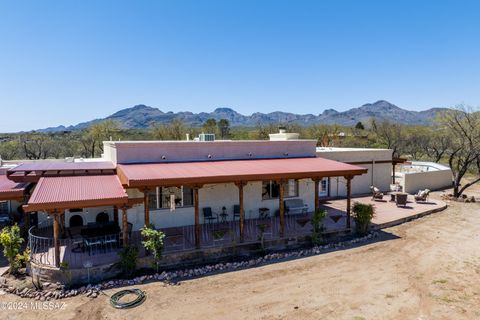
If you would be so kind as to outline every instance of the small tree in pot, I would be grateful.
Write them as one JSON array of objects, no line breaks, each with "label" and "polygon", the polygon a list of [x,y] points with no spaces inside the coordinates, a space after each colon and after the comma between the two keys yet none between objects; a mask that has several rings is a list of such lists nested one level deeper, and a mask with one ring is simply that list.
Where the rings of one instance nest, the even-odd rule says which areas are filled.
[{"label": "small tree in pot", "polygon": [[353,213],[352,216],[355,222],[357,235],[364,235],[368,233],[369,226],[371,221],[375,215],[375,210],[372,204],[366,204],[355,202],[352,208]]}]

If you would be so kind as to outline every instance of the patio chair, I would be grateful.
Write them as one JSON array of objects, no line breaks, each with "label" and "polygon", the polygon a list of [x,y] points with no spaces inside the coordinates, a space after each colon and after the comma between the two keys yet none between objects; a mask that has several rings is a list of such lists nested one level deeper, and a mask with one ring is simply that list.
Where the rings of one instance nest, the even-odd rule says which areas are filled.
[{"label": "patio chair", "polygon": [[233,208],[233,215],[234,221],[237,217],[239,220],[240,216],[240,205],[234,205]]},{"label": "patio chair", "polygon": [[202,209],[203,211],[204,220],[208,221],[208,223],[211,223],[213,220],[217,220],[218,222],[218,218],[214,216],[213,215],[211,207],[205,207]]},{"label": "patio chair", "polygon": [[71,241],[72,248],[71,251],[76,253],[84,251],[83,244],[84,246],[84,242],[82,237],[78,234],[74,235],[73,233],[72,235],[72,230],[71,228],[67,228],[67,231],[68,237]]},{"label": "patio chair", "polygon": [[119,239],[120,239],[119,234],[109,234],[111,235],[106,235],[104,239],[103,240],[104,251],[105,251],[109,248],[116,248],[118,247],[120,242]]},{"label": "patio chair", "polygon": [[83,243],[84,241],[84,247],[88,252],[89,257],[93,252],[95,252],[100,246],[100,249],[103,244],[103,243],[102,239],[96,237],[94,238],[84,238]]},{"label": "patio chair", "polygon": [[382,200],[384,195],[377,187],[373,186],[370,187],[370,188],[372,192],[372,199],[370,200]]},{"label": "patio chair", "polygon": [[396,207],[401,206],[405,207],[407,203],[408,194],[406,193],[397,193],[396,196]]},{"label": "patio chair", "polygon": [[423,202],[427,201],[429,194],[430,190],[428,189],[424,189],[426,190],[419,190],[417,194],[414,195],[414,198],[416,202],[422,201]]}]

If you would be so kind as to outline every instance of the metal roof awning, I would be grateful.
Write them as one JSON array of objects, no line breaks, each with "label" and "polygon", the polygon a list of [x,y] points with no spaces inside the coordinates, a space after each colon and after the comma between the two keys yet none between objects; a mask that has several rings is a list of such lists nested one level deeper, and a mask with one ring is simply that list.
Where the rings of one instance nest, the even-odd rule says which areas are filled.
[{"label": "metal roof awning", "polygon": [[90,207],[109,206],[114,205],[119,206],[128,204],[128,196],[116,175],[99,175],[97,176],[79,176],[57,177],[41,177],[34,190],[28,202],[24,207],[26,212],[39,211],[48,211]]},{"label": "metal roof awning", "polygon": [[115,166],[112,162],[108,161],[82,162],[67,162],[43,161],[42,162],[26,163],[21,164],[11,169],[7,170],[7,177],[11,180],[17,182],[38,182],[41,177],[63,176],[76,175],[96,175],[105,174],[110,175],[115,173]]},{"label": "metal roof awning", "polygon": [[267,159],[192,162],[170,163],[124,164],[117,165],[117,173],[123,185],[130,187],[172,186],[245,181],[253,181],[287,179],[318,178],[336,176],[351,176],[363,174],[367,172],[365,168],[340,162],[317,157],[307,158]]},{"label": "metal roof awning", "polygon": [[6,175],[0,175],[0,201],[11,200],[22,200],[24,196],[25,191],[29,184],[27,183],[19,183],[9,180]]}]

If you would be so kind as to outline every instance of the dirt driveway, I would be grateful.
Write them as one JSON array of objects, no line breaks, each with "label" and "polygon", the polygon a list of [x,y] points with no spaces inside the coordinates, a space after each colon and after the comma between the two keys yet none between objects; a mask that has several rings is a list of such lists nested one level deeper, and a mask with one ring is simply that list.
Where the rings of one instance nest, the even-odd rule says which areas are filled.
[{"label": "dirt driveway", "polygon": [[[138,286],[147,292],[147,301],[140,307],[129,310],[115,310],[110,306],[106,295],[94,300],[82,297],[63,300],[66,304],[63,311],[1,311],[1,319],[148,319],[363,319],[480,319],[480,204],[463,204],[453,203],[447,210],[412,222],[384,230],[379,241],[348,249],[241,271],[226,273],[183,282],[176,286],[167,286],[157,283]],[[0,302],[23,300],[11,295],[1,295]],[[108,296],[115,291],[107,291]]]}]

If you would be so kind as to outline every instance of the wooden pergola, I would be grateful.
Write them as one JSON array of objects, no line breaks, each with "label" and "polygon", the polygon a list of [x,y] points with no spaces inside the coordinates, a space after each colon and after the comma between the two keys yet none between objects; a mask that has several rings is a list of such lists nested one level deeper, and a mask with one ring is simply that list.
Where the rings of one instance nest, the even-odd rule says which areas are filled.
[{"label": "wooden pergola", "polygon": [[319,209],[319,182],[325,177],[343,176],[346,180],[347,198],[347,211],[346,228],[350,229],[351,193],[351,181],[354,176],[366,173],[367,169],[357,166],[316,157],[307,158],[267,159],[243,160],[164,163],[136,164],[119,164],[116,172],[125,188],[136,188],[144,193],[144,219],[147,226],[150,221],[148,191],[156,187],[174,187],[187,186],[193,189],[194,202],[195,246],[200,249],[201,230],[199,200],[199,191],[205,184],[226,183],[233,183],[237,186],[240,210],[239,221],[240,242],[244,240],[244,225],[245,221],[244,202],[244,187],[248,182],[270,180],[276,181],[279,185],[279,203],[280,233],[283,237],[285,230],[284,187],[289,179],[313,179],[315,187],[315,210]]}]

